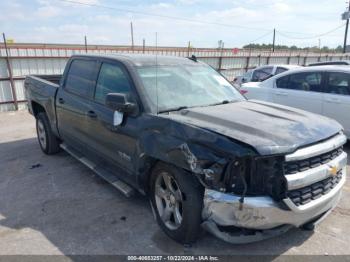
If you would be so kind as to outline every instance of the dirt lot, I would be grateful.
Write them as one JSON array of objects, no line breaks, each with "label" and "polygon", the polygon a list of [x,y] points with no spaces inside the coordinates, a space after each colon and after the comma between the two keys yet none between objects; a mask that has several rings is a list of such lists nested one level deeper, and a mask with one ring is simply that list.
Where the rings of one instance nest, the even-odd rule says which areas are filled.
[{"label": "dirt lot", "polygon": [[[312,232],[294,229],[279,237],[257,243],[235,246],[221,241],[204,232],[199,241],[192,248],[185,248],[169,239],[159,228],[153,219],[148,201],[142,195],[127,199],[111,186],[94,175],[94,173],[64,152],[54,156],[46,156],[40,151],[35,134],[34,119],[25,111],[14,113],[0,113],[0,254],[149,254],[267,254],[271,255],[290,254],[350,254],[350,185],[349,178],[344,188],[342,199],[337,208]],[[350,144],[345,148],[350,154]]]}]

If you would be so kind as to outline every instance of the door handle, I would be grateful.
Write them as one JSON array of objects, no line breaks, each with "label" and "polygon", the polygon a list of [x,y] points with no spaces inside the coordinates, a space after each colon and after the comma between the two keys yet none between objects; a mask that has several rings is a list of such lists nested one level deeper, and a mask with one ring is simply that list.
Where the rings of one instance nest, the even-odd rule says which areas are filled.
[{"label": "door handle", "polygon": [[331,103],[338,103],[341,101],[337,98],[326,98],[325,101]]},{"label": "door handle", "polygon": [[91,110],[87,112],[86,115],[91,118],[97,118],[97,114],[93,111]]},{"label": "door handle", "polygon": [[289,94],[286,92],[275,92],[276,95],[286,96]]},{"label": "door handle", "polygon": [[60,104],[64,104],[65,102],[63,98],[59,98],[59,100],[58,100]]}]

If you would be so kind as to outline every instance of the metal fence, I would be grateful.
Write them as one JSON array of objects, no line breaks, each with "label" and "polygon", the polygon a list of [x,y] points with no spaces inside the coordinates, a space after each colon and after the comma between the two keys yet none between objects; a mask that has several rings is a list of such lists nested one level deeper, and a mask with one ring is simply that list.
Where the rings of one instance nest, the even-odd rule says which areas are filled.
[{"label": "metal fence", "polygon": [[129,53],[140,53],[166,55],[185,57],[194,55],[200,60],[210,65],[219,71],[230,80],[250,69],[260,65],[271,64],[287,64],[304,65],[310,63],[319,61],[344,60],[349,59],[349,54],[329,53],[319,53],[303,51],[291,51],[279,50],[274,52],[267,50],[231,49],[214,49],[183,47],[151,47],[139,46],[131,48],[130,46],[98,46],[39,44],[14,44],[8,45],[0,44],[0,112],[21,109],[26,107],[23,84],[26,75],[35,74],[61,74],[69,57],[74,54],[106,54]]}]

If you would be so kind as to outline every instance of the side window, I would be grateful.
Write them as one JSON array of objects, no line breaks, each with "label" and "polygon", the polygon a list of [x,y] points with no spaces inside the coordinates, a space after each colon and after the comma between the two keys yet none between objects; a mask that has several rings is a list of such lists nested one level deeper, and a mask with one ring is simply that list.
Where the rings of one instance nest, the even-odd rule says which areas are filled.
[{"label": "side window", "polygon": [[108,93],[130,93],[130,83],[128,77],[121,67],[107,63],[103,63],[100,70],[99,76],[97,82],[95,93],[95,100],[100,103],[105,104],[105,100]]},{"label": "side window", "polygon": [[327,93],[337,94],[346,95],[350,95],[350,85],[349,87],[350,79],[350,74],[338,72],[330,72],[328,75],[328,80]]},{"label": "side window", "polygon": [[249,70],[243,74],[243,77],[247,79],[250,79],[252,74],[252,70]]},{"label": "side window", "polygon": [[94,87],[95,77],[96,61],[82,60],[77,59],[72,61],[67,77],[66,83],[65,84],[65,88],[75,94],[86,97],[89,97]]},{"label": "side window", "polygon": [[288,84],[289,76],[289,75],[282,77],[281,77],[276,80],[276,84],[277,88],[288,88]]},{"label": "side window", "polygon": [[316,72],[309,72],[305,73],[299,73],[290,75],[287,87],[289,89],[305,91],[321,92],[322,90],[322,73]]},{"label": "side window", "polygon": [[244,73],[241,79],[241,82],[244,83],[252,81],[251,80],[253,70],[252,72],[252,70],[248,70],[248,71]]},{"label": "side window", "polygon": [[281,73],[287,71],[288,69],[281,67],[277,67],[276,71],[275,75],[276,73],[276,75]]},{"label": "side window", "polygon": [[264,80],[271,76],[273,69],[273,67],[266,67],[264,68],[258,69],[254,71],[252,78],[252,81],[255,82],[263,81]]}]

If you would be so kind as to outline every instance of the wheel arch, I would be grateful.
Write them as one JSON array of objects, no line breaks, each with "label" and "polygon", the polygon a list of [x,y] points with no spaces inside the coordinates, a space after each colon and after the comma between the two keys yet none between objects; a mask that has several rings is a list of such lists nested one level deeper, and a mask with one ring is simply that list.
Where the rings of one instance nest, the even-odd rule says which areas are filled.
[{"label": "wheel arch", "polygon": [[33,114],[36,118],[38,114],[41,113],[46,113],[46,111],[44,107],[42,105],[35,101],[32,101],[31,104],[32,109],[33,113]]}]

